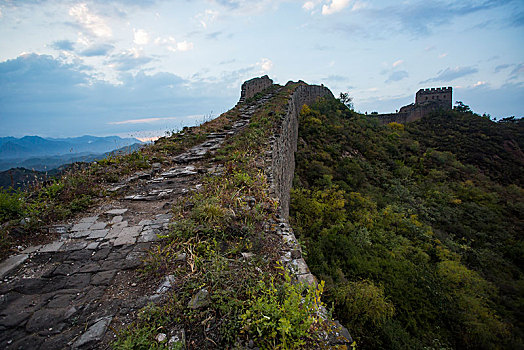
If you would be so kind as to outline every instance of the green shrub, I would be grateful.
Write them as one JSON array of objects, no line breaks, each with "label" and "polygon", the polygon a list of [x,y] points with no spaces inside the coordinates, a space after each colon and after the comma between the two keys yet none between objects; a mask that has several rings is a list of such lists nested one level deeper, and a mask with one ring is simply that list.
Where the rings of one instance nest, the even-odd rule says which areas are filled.
[{"label": "green shrub", "polygon": [[23,206],[22,195],[19,191],[13,192],[8,190],[0,189],[0,222],[4,223],[3,222],[11,220],[18,219],[23,215]]},{"label": "green shrub", "polygon": [[300,348],[311,335],[310,330],[311,326],[318,321],[317,313],[324,284],[323,282],[319,284],[318,288],[312,285],[308,286],[303,284],[292,284],[290,276],[286,272],[283,284],[276,284],[273,278],[268,284],[261,280],[255,292],[256,296],[242,316],[244,326],[243,331],[247,333],[252,337],[263,347],[278,349],[289,349]]}]

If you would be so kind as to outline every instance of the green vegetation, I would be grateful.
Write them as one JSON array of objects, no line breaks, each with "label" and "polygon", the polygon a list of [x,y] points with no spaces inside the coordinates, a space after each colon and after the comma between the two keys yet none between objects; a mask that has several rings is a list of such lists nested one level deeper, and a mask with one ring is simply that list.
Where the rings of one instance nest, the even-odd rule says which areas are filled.
[{"label": "green vegetation", "polygon": [[[189,347],[197,349],[243,349],[251,342],[263,349],[318,349],[317,327],[321,326],[317,311],[322,289],[292,283],[287,273],[278,265],[280,240],[277,236],[267,234],[267,225],[276,213],[276,204],[269,195],[267,179],[262,170],[268,139],[286,109],[288,96],[296,86],[292,85],[284,88],[252,116],[249,126],[229,139],[215,155],[216,166],[220,165],[220,173],[202,176],[200,188],[179,200],[173,208],[173,221],[170,231],[159,246],[149,252],[142,276],[146,279],[169,275],[174,276],[172,292],[163,306],[145,309],[147,316],[128,326],[113,347],[120,349],[138,349],[163,345],[154,340],[158,333],[180,328],[185,328]],[[223,115],[215,120],[225,130],[235,121],[234,117],[226,123]],[[197,295],[208,295],[196,302]],[[236,109],[229,112],[236,117]],[[254,96],[252,102],[261,96]]]},{"label": "green vegetation", "polygon": [[10,254],[14,247],[45,241],[47,234],[47,226],[66,220],[98,203],[102,199],[111,195],[106,190],[109,184],[121,181],[135,172],[142,170],[150,169],[152,164],[156,162],[166,163],[169,156],[175,155],[205,140],[208,134],[223,128],[229,119],[237,116],[236,111],[228,111],[223,117],[205,123],[197,128],[184,128],[182,132],[161,138],[154,143],[129,154],[114,155],[102,160],[88,164],[84,163],[77,163],[70,166],[59,175],[45,179],[35,179],[34,185],[22,191],[16,191],[11,188],[0,188],[0,259]]},{"label": "green vegetation", "polygon": [[524,242],[522,238],[524,205],[523,176],[524,123],[520,121],[497,123],[473,113],[464,105],[458,110],[441,112],[405,125],[394,123],[382,126],[374,119],[356,114],[338,100],[325,100],[310,108],[304,107],[300,115],[297,163],[291,207],[292,225],[298,238],[306,244],[308,266],[319,279],[326,280],[325,303],[334,305],[335,316],[345,324],[362,349],[435,349],[456,348],[479,349],[515,349],[524,347]]}]

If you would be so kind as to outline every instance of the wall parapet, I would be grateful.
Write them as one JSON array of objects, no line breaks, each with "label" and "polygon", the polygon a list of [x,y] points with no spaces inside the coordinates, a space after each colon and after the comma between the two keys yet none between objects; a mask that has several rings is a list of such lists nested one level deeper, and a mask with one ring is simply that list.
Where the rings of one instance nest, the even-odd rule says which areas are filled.
[{"label": "wall parapet", "polygon": [[268,77],[268,75],[264,75],[264,76],[251,79],[244,82],[241,87],[241,96],[239,102],[240,103],[244,102],[248,99],[254,96],[258,93],[264,90],[273,85],[273,80]]},{"label": "wall parapet", "polygon": [[[266,154],[266,172],[270,186],[270,193],[279,204],[279,213],[277,220],[269,223],[271,230],[282,238],[282,249],[280,254],[282,266],[286,268],[295,282],[311,285],[317,285],[317,279],[311,272],[302,255],[302,250],[300,244],[296,238],[288,221],[289,213],[290,196],[295,168],[295,153],[297,149],[299,114],[303,105],[311,104],[320,97],[334,98],[332,92],[324,86],[308,85],[300,81],[299,85],[289,97],[287,103],[286,114],[282,116],[274,134],[270,138],[269,144],[271,151]],[[327,348],[336,348],[341,345],[348,348],[353,341],[349,331],[338,322],[329,320],[327,310],[321,306],[317,311],[318,315],[326,322],[328,329],[322,333]]]},{"label": "wall parapet", "polygon": [[317,98],[323,97],[334,98],[332,92],[327,88],[322,85],[308,85],[302,82],[295,90],[288,100],[287,114],[282,118],[282,122],[273,138],[271,147],[272,149],[272,169],[271,173],[273,177],[272,182],[273,188],[275,195],[279,198],[281,207],[281,215],[287,219],[289,215],[290,192],[294,175],[295,165],[295,159],[294,155],[297,149],[298,135],[298,117],[303,105],[308,105],[314,102]]}]

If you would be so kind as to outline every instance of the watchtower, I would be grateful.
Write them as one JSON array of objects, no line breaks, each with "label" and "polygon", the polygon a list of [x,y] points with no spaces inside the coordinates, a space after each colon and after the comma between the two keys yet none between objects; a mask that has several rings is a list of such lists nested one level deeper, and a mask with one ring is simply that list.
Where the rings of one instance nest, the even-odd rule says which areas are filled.
[{"label": "watchtower", "polygon": [[416,97],[415,104],[438,103],[443,109],[452,109],[452,87],[444,87],[440,88],[431,88],[421,89],[416,93]]}]

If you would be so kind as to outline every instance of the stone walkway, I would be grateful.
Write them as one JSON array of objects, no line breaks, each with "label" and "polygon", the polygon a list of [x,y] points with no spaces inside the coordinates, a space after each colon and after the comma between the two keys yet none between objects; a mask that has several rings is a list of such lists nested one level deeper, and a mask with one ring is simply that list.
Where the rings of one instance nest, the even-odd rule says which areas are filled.
[{"label": "stone walkway", "polygon": [[[200,173],[220,173],[220,168],[204,158],[221,146],[228,136],[233,135],[246,126],[257,106],[240,106],[241,119],[233,124],[232,128],[222,133],[209,134],[208,140],[171,159],[177,166],[163,170],[161,164],[153,164],[150,171],[137,173],[108,190],[116,193],[119,198],[94,210],[91,214],[73,223],[55,226],[54,232],[61,235],[59,239],[43,246],[32,246],[0,263],[0,349],[76,349],[99,348],[115,335],[110,329],[119,328],[115,323],[136,310],[155,300],[170,288],[169,277],[159,286],[143,286],[136,279],[136,272],[148,250],[168,228],[171,204],[177,197],[199,187],[198,181]],[[269,96],[259,101],[258,106],[268,101]]]}]

